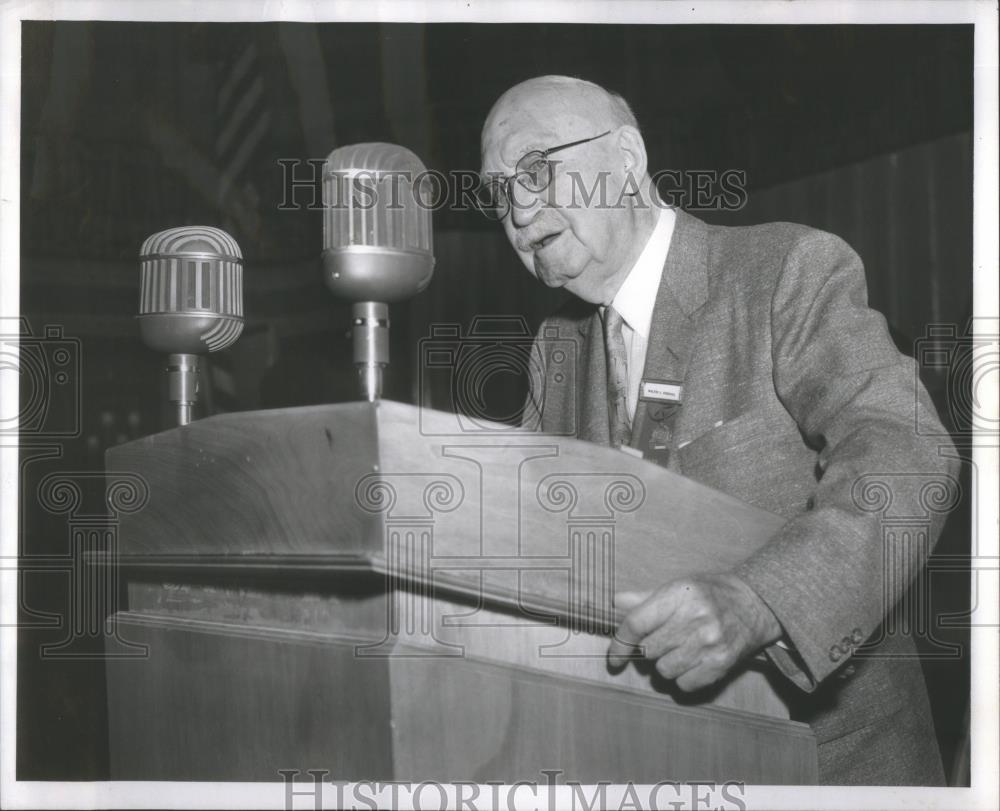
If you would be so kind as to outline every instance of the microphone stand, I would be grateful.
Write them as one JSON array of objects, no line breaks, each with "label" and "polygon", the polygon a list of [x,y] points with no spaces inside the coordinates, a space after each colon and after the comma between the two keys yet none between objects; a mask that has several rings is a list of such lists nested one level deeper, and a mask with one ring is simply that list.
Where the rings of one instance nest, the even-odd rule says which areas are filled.
[{"label": "microphone stand", "polygon": [[177,421],[180,426],[188,425],[192,419],[192,409],[197,400],[198,386],[199,356],[191,353],[177,353],[169,355],[166,369],[168,377],[169,400],[177,409]]},{"label": "microphone stand", "polygon": [[354,363],[359,373],[363,394],[369,403],[381,399],[382,393],[384,370],[389,361],[389,319],[388,304],[381,302],[366,301],[354,303],[352,307],[353,324],[352,335]]}]

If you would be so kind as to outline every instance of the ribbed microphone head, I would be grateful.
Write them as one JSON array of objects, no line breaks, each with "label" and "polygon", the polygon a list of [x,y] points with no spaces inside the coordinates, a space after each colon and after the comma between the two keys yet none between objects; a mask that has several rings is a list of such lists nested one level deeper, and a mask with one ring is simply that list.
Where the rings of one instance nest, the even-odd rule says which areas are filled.
[{"label": "ribbed microphone head", "polygon": [[145,240],[140,251],[141,274],[139,318],[141,338],[152,349],[166,353],[202,354],[223,349],[236,341],[243,330],[242,254],[235,240],[226,231],[206,226],[182,226],[155,233]]},{"label": "ribbed microphone head", "polygon": [[424,165],[414,153],[401,146],[384,143],[363,143],[337,148],[327,157],[323,173],[324,199],[324,272],[326,283],[335,294],[352,301],[394,302],[402,300],[422,291],[430,281],[434,266],[429,179]]}]

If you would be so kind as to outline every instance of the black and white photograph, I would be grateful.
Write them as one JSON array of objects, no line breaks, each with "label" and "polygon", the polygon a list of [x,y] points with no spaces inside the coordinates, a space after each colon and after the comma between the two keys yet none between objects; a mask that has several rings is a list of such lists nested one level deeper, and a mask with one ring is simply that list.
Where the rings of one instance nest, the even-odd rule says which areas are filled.
[{"label": "black and white photograph", "polygon": [[987,2],[465,2],[13,2],[0,3],[0,528],[0,805],[7,808],[805,809],[997,808],[1000,573],[997,528],[1000,364],[997,3]]}]

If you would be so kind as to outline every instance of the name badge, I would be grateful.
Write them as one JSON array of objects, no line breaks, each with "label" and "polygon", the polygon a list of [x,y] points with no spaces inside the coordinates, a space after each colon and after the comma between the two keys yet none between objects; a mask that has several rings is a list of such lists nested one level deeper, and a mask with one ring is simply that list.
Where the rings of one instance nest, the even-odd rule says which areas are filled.
[{"label": "name badge", "polygon": [[642,380],[640,385],[639,400],[669,403],[680,403],[682,395],[682,386],[679,382],[671,381],[662,381]]}]

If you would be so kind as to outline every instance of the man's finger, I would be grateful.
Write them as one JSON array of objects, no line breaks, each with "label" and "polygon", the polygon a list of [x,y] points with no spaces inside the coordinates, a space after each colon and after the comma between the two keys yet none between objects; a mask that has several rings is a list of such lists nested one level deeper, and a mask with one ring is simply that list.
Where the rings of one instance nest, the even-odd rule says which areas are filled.
[{"label": "man's finger", "polygon": [[669,652],[687,644],[691,636],[691,627],[678,616],[679,612],[673,612],[667,619],[656,627],[647,635],[638,642],[637,646],[647,659],[656,660]]},{"label": "man's finger", "polygon": [[655,669],[666,679],[676,679],[699,664],[702,650],[697,641],[689,637],[680,644],[661,656],[657,657],[646,654],[652,658],[656,658]]},{"label": "man's finger", "polygon": [[616,667],[622,666],[632,653],[634,648],[639,642],[667,620],[672,612],[674,603],[668,590],[654,593],[631,610],[616,631],[608,650],[609,663]]},{"label": "man's finger", "polygon": [[[633,609],[615,631],[608,649],[608,657],[610,664],[614,667],[620,667],[626,662],[627,658],[633,655],[635,646],[647,633],[641,616],[637,613],[637,609]],[[646,603],[642,603],[636,608],[640,608]]]},{"label": "man's finger", "polygon": [[727,671],[717,665],[701,662],[677,677],[675,683],[678,688],[686,692],[691,692],[712,685],[721,679]]}]

